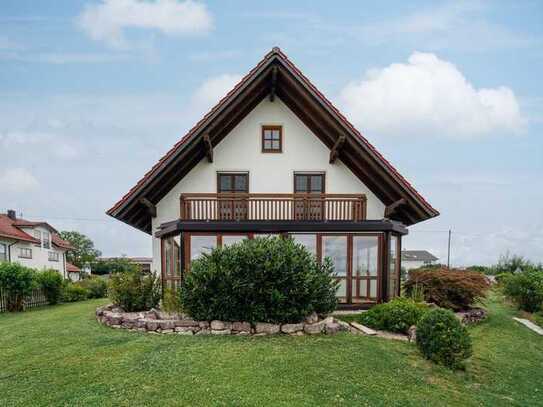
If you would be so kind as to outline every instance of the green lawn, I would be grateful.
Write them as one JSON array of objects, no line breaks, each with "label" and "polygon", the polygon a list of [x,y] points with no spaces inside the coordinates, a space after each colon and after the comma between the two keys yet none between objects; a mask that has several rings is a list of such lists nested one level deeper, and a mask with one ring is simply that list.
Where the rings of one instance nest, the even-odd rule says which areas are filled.
[{"label": "green lawn", "polygon": [[543,405],[543,339],[510,319],[517,312],[493,296],[488,303],[490,320],[470,330],[474,341],[474,354],[467,371],[454,373],[423,360],[414,345],[381,339],[345,334],[315,337],[189,337],[173,335],[163,336],[122,331],[100,326],[94,319],[94,309],[107,301],[91,301],[45,308],[20,314],[0,314],[0,405],[48,406],[55,405],[297,405],[436,405],[441,406],[498,405]]}]

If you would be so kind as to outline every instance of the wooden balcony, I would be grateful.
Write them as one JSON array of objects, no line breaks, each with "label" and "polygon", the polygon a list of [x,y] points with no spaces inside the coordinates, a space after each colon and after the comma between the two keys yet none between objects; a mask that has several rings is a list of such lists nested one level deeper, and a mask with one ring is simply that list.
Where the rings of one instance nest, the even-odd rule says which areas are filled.
[{"label": "wooden balcony", "polygon": [[234,194],[220,193],[187,193],[180,196],[180,219],[185,220],[222,220],[227,221],[250,220],[259,220],[340,221],[361,221],[366,219],[366,196],[361,194],[266,194],[238,193]]}]

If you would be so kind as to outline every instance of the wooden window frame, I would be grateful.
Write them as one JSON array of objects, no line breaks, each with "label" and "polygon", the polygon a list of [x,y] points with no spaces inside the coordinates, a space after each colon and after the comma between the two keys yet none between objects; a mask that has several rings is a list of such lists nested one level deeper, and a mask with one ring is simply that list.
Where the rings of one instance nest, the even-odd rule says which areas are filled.
[{"label": "wooden window frame", "polygon": [[[261,152],[264,153],[282,153],[283,151],[283,135],[282,126],[278,125],[263,125],[261,128]],[[278,130],[279,132],[279,149],[275,149],[271,148],[267,149],[265,147],[265,131],[268,131],[266,130],[271,131]]]},{"label": "wooden window frame", "polygon": [[[223,193],[229,194],[236,193],[249,193],[249,183],[250,181],[249,176],[249,172],[244,172],[240,171],[236,172],[222,171],[217,171],[217,187],[216,189],[218,194]],[[221,176],[231,176],[233,177],[232,181],[233,185],[235,185],[235,181],[234,177],[237,176],[245,176],[247,180],[246,189],[245,191],[221,191],[221,183],[220,185]]]},{"label": "wooden window frame", "polygon": [[[321,176],[322,178],[322,191],[320,192],[308,192],[310,193],[321,194],[325,194],[326,192],[326,172],[322,171],[295,171],[293,175],[293,191],[295,194],[299,194],[308,193],[306,192],[297,192],[296,189],[296,177],[299,176]],[[310,177],[309,182],[311,182],[311,178]]]},{"label": "wooden window frame", "polygon": [[0,256],[3,256],[1,257],[0,258],[0,262],[4,261],[8,261],[8,248],[7,244],[3,243],[0,243],[0,248],[3,248],[2,252],[0,252]]},{"label": "wooden window frame", "polygon": [[49,251],[48,254],[48,261],[57,262],[61,261],[60,260],[60,256],[59,252],[51,251]]}]

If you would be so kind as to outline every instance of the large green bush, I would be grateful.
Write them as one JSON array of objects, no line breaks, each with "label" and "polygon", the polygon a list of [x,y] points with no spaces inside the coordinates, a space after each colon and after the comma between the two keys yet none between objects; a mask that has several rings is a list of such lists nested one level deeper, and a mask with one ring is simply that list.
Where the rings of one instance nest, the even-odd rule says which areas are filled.
[{"label": "large green bush", "polygon": [[216,249],[192,263],[191,270],[183,281],[181,299],[183,309],[196,319],[205,320],[247,321],[252,322],[294,323],[300,321],[313,312],[325,314],[334,310],[337,304],[335,293],[337,285],[334,276],[332,263],[327,259],[321,264],[301,245],[296,243],[291,239],[269,237],[243,241],[237,244]]},{"label": "large green bush", "polygon": [[78,282],[78,286],[79,285],[84,288],[88,291],[88,298],[92,299],[95,298],[103,298],[107,296],[107,282],[102,278],[95,276],[90,277],[82,280]]},{"label": "large green bush", "polygon": [[73,302],[86,300],[88,298],[89,292],[86,288],[82,287],[80,284],[67,281],[65,281],[62,294],[62,298],[63,302]]},{"label": "large green bush", "polygon": [[423,316],[417,325],[416,336],[416,342],[419,349],[426,358],[436,363],[441,364],[453,369],[463,369],[465,360],[472,355],[472,348],[471,339],[467,331],[451,311],[439,308],[431,310]]},{"label": "large green bush", "polygon": [[35,270],[23,266],[17,263],[12,263],[2,262],[0,265],[0,289],[3,291],[7,298],[7,310],[11,312],[24,311],[24,301],[25,297],[31,294],[32,290],[35,286]]},{"label": "large green bush", "polygon": [[373,307],[368,311],[362,314],[358,317],[359,322],[372,328],[394,332],[406,333],[410,327],[417,324],[424,314],[428,311],[428,307],[424,304],[418,303],[410,299],[401,297],[393,300],[387,303],[379,304]]},{"label": "large green bush", "polygon": [[44,270],[46,271],[36,273],[36,280],[39,286],[42,290],[49,304],[52,305],[56,304],[60,301],[62,297],[63,283],[63,279],[59,272],[55,270]]},{"label": "large green bush", "polygon": [[490,285],[485,275],[477,272],[442,268],[443,269],[422,269],[410,271],[408,280],[404,284],[405,292],[407,296],[411,296],[414,290],[422,290],[425,300],[436,304],[441,307],[451,309],[456,311],[461,310],[468,309],[478,301],[486,297],[486,292]]},{"label": "large green bush", "polygon": [[535,268],[530,268],[525,271],[519,273],[513,274],[501,281],[504,288],[504,293],[513,299],[522,310],[529,312],[536,312],[542,310],[543,304],[543,272]]},{"label": "large green bush", "polygon": [[161,294],[160,285],[158,279],[152,274],[142,272],[138,267],[132,270],[113,273],[109,279],[108,290],[108,295],[114,304],[119,306],[129,312],[147,310],[157,306],[160,300]]}]

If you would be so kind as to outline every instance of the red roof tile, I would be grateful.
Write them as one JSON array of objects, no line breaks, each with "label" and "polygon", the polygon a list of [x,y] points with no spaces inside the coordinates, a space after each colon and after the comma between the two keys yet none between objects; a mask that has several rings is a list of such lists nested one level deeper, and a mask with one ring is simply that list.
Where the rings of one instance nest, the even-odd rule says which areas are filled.
[{"label": "red roof tile", "polygon": [[81,270],[76,266],[68,262],[66,264],[66,271],[69,272],[80,272]]},{"label": "red roof tile", "polygon": [[9,238],[17,240],[26,241],[36,243],[41,243],[37,239],[23,231],[14,225],[14,220],[10,218],[4,214],[0,214],[0,236]]}]

